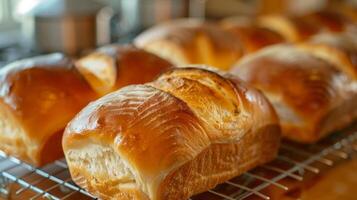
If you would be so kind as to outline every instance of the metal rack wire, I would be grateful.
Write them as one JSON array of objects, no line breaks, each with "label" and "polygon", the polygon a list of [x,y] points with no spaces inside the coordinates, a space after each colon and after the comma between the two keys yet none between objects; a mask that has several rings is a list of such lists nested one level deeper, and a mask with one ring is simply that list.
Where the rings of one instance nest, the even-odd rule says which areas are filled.
[{"label": "metal rack wire", "polygon": [[[263,191],[268,187],[274,187],[277,189],[285,191],[289,190],[289,186],[281,180],[290,179],[297,181],[301,181],[307,176],[321,173],[321,171],[332,167],[338,163],[351,157],[357,154],[357,128],[353,128],[340,133],[335,134],[315,145],[302,145],[284,141],[281,146],[278,157],[273,162],[256,168],[222,184],[204,193],[192,197],[191,200],[233,200],[251,198],[253,197],[267,200],[271,198]],[[7,198],[29,199],[33,200],[38,199],[52,199],[56,200],[69,199],[96,199],[92,195],[79,187],[71,180],[66,162],[62,159],[41,168],[36,168],[4,153],[0,151],[0,197]]]},{"label": "metal rack wire", "polygon": [[44,197],[48,199],[60,200],[65,199],[70,199],[73,197],[87,199],[95,199],[92,195],[75,185],[70,178],[67,165],[63,159],[50,164],[42,168],[36,168],[16,158],[11,157],[0,151],[0,191],[2,194],[3,198],[25,197],[32,200],[37,199],[41,199]]}]

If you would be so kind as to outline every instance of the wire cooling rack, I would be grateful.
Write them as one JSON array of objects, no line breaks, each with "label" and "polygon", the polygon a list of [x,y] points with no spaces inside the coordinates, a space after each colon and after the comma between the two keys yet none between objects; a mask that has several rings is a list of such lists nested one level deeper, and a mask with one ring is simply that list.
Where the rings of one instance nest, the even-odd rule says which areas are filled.
[{"label": "wire cooling rack", "polygon": [[[191,200],[237,200],[251,198],[268,200],[271,197],[263,192],[268,187],[273,187],[279,190],[288,191],[290,186],[282,180],[291,179],[295,181],[302,181],[305,177],[320,173],[324,170],[332,167],[338,163],[357,155],[357,128],[353,128],[348,130],[335,134],[317,144],[311,145],[302,145],[284,141],[281,146],[278,157],[273,162],[256,168],[222,184],[204,193],[192,197]],[[79,187],[71,180],[67,165],[64,159],[56,161],[41,168],[35,168],[28,164],[16,158],[7,155],[0,151],[0,199],[52,199],[56,200],[69,199],[94,199],[96,198]]]}]

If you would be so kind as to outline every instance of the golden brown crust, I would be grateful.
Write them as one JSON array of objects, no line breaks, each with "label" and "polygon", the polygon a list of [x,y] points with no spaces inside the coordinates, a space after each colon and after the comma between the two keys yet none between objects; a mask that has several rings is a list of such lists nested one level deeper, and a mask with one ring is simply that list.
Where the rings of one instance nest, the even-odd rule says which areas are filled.
[{"label": "golden brown crust", "polygon": [[[356,92],[350,79],[340,72],[333,65],[291,45],[277,45],[265,49],[242,60],[232,71],[235,74],[262,90],[272,103],[279,114],[284,136],[291,139],[302,142],[314,142],[332,131],[347,125],[353,121],[356,117],[356,112],[351,112],[344,118],[340,110],[352,109],[357,106],[354,102],[356,97]],[[326,125],[326,120],[329,121]]]},{"label": "golden brown crust", "polygon": [[234,36],[227,32],[217,25],[209,22],[205,22],[193,19],[181,19],[158,25],[144,32],[135,39],[135,43],[138,47],[143,48],[156,54],[168,59],[177,65],[192,64],[206,64],[214,66],[218,68],[226,70],[230,68],[232,64],[240,58],[242,54],[242,49],[239,41]]},{"label": "golden brown crust", "polygon": [[[76,183],[104,199],[111,199],[121,196],[131,198],[135,194],[137,199],[184,199],[201,191],[206,190],[255,166],[272,159],[276,154],[280,138],[280,130],[276,114],[269,103],[262,94],[229,75],[219,74],[206,69],[190,68],[178,68],[164,74],[158,80],[146,85],[139,85],[129,86],[108,95],[92,103],[79,113],[66,128],[63,143],[65,154],[71,173]],[[188,173],[208,175],[200,178],[183,176]],[[190,187],[172,187],[182,183],[187,183]],[[199,166],[203,164],[207,164],[207,170]],[[206,111],[210,112],[210,116],[206,116]],[[210,171],[216,175],[209,175]]]},{"label": "golden brown crust", "polygon": [[[60,146],[60,140],[56,140],[62,135],[62,131],[67,123],[75,114],[91,100],[95,98],[94,94],[87,83],[73,67],[72,61],[59,54],[53,54],[47,56],[37,57],[16,62],[5,67],[0,72],[0,100],[2,109],[1,114],[1,141],[0,148],[10,154],[36,165],[40,165],[58,158],[63,154],[55,149]],[[48,141],[52,144],[50,146],[46,145]]]},{"label": "golden brown crust", "polygon": [[130,45],[123,46],[121,45],[107,45],[109,46],[102,47],[89,55],[82,58],[76,62],[76,66],[96,91],[101,94],[105,94],[116,90],[122,87],[133,84],[142,84],[151,81],[161,73],[167,70],[173,66],[171,63],[155,55]]},{"label": "golden brown crust", "polygon": [[264,27],[260,27],[257,23],[253,21],[243,22],[239,19],[228,18],[222,21],[222,25],[224,29],[230,32],[234,35],[241,41],[243,48],[244,54],[248,54],[256,51],[264,47],[275,44],[284,42],[285,38],[279,33]]}]

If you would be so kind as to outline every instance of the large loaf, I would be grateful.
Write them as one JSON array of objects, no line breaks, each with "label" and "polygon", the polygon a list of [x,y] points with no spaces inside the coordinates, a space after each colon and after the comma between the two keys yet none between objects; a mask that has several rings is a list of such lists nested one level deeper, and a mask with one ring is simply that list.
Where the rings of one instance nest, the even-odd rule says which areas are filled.
[{"label": "large loaf", "polygon": [[79,113],[69,124],[66,129],[63,140],[63,147],[68,165],[74,181],[79,185],[102,199],[123,199],[180,200],[187,199],[192,195],[205,191],[256,166],[272,160],[276,155],[280,138],[280,128],[276,114],[267,99],[259,92],[233,76],[217,73],[206,69],[192,68],[177,68],[162,75],[156,81],[143,85],[132,85],[107,95],[90,104]]},{"label": "large loaf", "polygon": [[[352,74],[345,73],[344,69],[354,66],[348,66],[341,68],[329,61],[315,55],[308,51],[289,44],[283,44],[266,48],[244,58],[232,69],[232,73],[238,76],[263,91],[273,105],[279,115],[282,128],[283,136],[296,141],[308,143],[315,142],[330,133],[348,125],[356,119],[357,115],[357,90],[355,80],[351,78]],[[352,71],[356,69],[350,69],[347,71]]]}]

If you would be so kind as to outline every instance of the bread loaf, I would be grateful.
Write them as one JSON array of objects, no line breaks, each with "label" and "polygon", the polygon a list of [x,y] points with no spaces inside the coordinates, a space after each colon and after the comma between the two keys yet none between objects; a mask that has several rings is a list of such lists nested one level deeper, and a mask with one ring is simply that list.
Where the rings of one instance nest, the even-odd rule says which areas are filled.
[{"label": "bread loaf", "polygon": [[292,45],[286,44],[282,44],[269,47],[248,56],[243,59],[232,69],[232,73],[253,85],[264,92],[273,105],[279,115],[282,128],[283,136],[296,141],[307,143],[315,142],[330,133],[348,125],[356,119],[357,115],[357,90],[354,81],[332,64]]},{"label": "bread loaf", "polygon": [[192,195],[205,191],[260,164],[270,161],[275,157],[279,145],[280,131],[277,116],[269,103],[261,93],[232,76],[217,73],[206,69],[192,68],[178,68],[164,74],[155,81],[144,85],[132,85],[107,95],[92,103],[82,110],[67,126],[63,140],[63,146],[66,158],[72,177],[76,183],[102,199],[137,199],[168,200],[187,199]]},{"label": "bread loaf", "polygon": [[220,69],[227,70],[242,56],[242,48],[240,42],[234,36],[217,25],[213,23],[200,21],[195,19],[180,19],[157,25],[145,31],[136,38],[134,42],[136,46],[145,49],[171,61],[173,63],[177,65],[192,64],[202,64],[202,63],[214,66]]},{"label": "bread loaf", "polygon": [[96,95],[91,89],[89,85],[74,68],[72,60],[67,58],[60,54],[52,54],[14,62],[6,66],[0,70],[0,149],[8,154],[35,165],[42,165],[62,157],[63,153],[61,146],[61,138],[66,124],[90,101],[95,99]]}]

